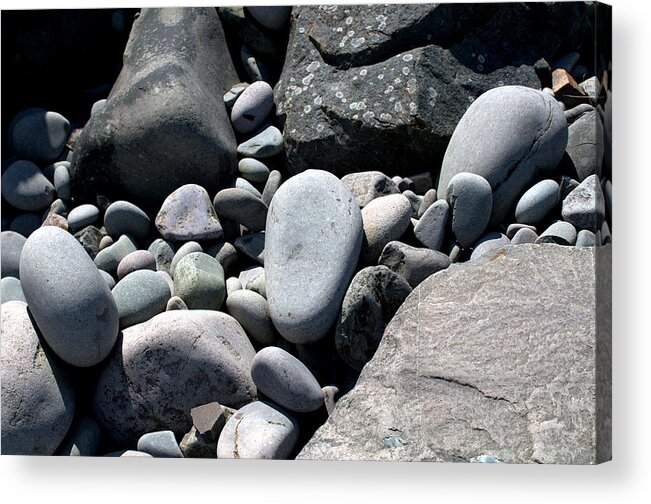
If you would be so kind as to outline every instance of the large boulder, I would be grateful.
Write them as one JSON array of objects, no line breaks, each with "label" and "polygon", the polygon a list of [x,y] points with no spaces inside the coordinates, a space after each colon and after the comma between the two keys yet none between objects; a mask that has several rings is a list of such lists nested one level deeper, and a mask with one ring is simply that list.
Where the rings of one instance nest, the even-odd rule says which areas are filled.
[{"label": "large boulder", "polygon": [[194,183],[213,191],[234,176],[236,165],[236,140],[221,96],[238,80],[227,49],[220,20],[214,8],[164,8],[160,9],[143,9],[134,24],[124,56],[124,66],[104,106],[91,117],[77,143],[71,176],[73,194],[92,199],[96,190],[101,188],[103,194],[114,194],[131,201],[149,205],[159,205],[172,191],[185,184]]},{"label": "large boulder", "polygon": [[[551,61],[579,39],[586,25],[586,7],[576,4],[540,4],[532,7],[509,3],[492,5],[462,4],[301,6],[292,8],[292,25],[284,69],[275,90],[278,118],[284,125],[284,140],[291,174],[310,168],[329,170],[339,175],[372,169],[391,174],[425,168],[434,172],[456,125],[471,102],[489,89],[513,83],[540,89],[540,82],[533,65],[543,56]],[[382,149],[368,149],[368,145],[382,145]]]},{"label": "large boulder", "polygon": [[[596,337],[595,249],[529,244],[491,253],[471,263],[457,264],[426,279],[407,299],[392,320],[373,359],[365,367],[354,389],[339,401],[328,421],[318,430],[299,455],[300,459],[329,459],[478,461],[492,456],[503,462],[585,464],[603,461],[598,454],[600,440],[608,441],[608,408],[599,409],[595,399],[597,382],[605,394],[610,386],[608,345]],[[610,255],[609,246],[600,248],[599,254]],[[604,274],[610,260],[605,258],[602,263]]]}]

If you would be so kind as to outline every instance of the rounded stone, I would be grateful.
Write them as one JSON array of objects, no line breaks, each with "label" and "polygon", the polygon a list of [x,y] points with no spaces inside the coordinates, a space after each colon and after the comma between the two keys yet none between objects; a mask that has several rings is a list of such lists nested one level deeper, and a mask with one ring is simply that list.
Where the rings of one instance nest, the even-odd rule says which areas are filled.
[{"label": "rounded stone", "polygon": [[461,172],[452,177],[447,186],[446,198],[450,206],[451,220],[451,229],[457,240],[463,248],[470,247],[485,231],[490,219],[493,202],[493,196],[490,184],[482,176],[472,173]]},{"label": "rounded stone", "polygon": [[243,189],[247,191],[260,200],[262,197],[260,191],[255,187],[247,180],[241,177],[237,177],[235,183],[235,188]]},{"label": "rounded stone", "polygon": [[392,241],[386,245],[381,254],[378,263],[387,267],[404,278],[413,289],[429,276],[450,266],[451,260],[446,254],[426,248],[419,248],[408,245],[398,241]]},{"label": "rounded stone", "polygon": [[414,236],[425,246],[433,250],[440,251],[442,247],[445,236],[445,231],[447,226],[449,213],[449,205],[446,200],[437,200],[429,206],[429,208],[423,213],[418,222],[414,227]]},{"label": "rounded stone", "polygon": [[237,165],[240,173],[243,178],[253,183],[265,184],[269,177],[270,172],[268,167],[265,164],[258,160],[253,158],[242,158]]},{"label": "rounded stone", "polygon": [[563,221],[557,221],[549,226],[537,239],[535,243],[539,244],[542,243],[553,243],[561,245],[574,245],[577,238],[577,232],[575,227],[571,223]]},{"label": "rounded stone", "polygon": [[67,218],[70,231],[73,233],[88,226],[93,224],[98,220],[100,212],[96,206],[91,204],[83,204],[72,209],[69,213]]},{"label": "rounded stone", "polygon": [[268,209],[262,200],[244,189],[238,188],[227,188],[218,192],[214,199],[214,206],[218,216],[233,220],[244,226],[251,231],[261,231],[265,229]]},{"label": "rounded stone", "polygon": [[139,270],[128,275],[118,282],[112,290],[113,297],[117,306],[121,328],[128,327],[145,321],[164,311],[171,294],[169,287],[163,278],[154,271],[146,270]]},{"label": "rounded stone", "polygon": [[20,214],[13,219],[10,226],[10,230],[18,233],[27,238],[37,229],[42,226],[42,218],[40,212],[26,212],[21,214]]},{"label": "rounded stone", "polygon": [[175,253],[177,249],[175,245],[172,242],[159,238],[152,242],[148,248],[148,251],[154,256],[156,263],[156,270],[160,271],[164,271],[170,274],[171,264],[174,258]]},{"label": "rounded stone", "polygon": [[536,232],[528,228],[520,228],[511,239],[511,245],[520,245],[528,243],[533,243],[537,240],[538,236]]},{"label": "rounded stone", "polygon": [[[435,189],[428,189],[424,195],[420,205],[417,217],[421,219],[424,214],[429,208],[433,204],[438,201],[438,197],[437,193]],[[444,199],[440,201],[445,201]]]},{"label": "rounded stone", "polygon": [[75,407],[74,395],[72,383],[50,352],[41,342],[28,312],[27,304],[19,301],[10,301],[1,306],[2,345],[0,373],[1,389],[1,443],[2,455],[52,455],[63,440],[72,423]]},{"label": "rounded stone", "polygon": [[560,186],[555,180],[547,179],[539,182],[526,191],[517,203],[515,211],[516,222],[532,225],[538,224],[544,220],[560,201]]},{"label": "rounded stone", "polygon": [[578,247],[592,247],[596,245],[596,235],[591,231],[583,229],[585,230],[581,230],[577,233],[577,237],[575,245]]},{"label": "rounded stone", "polygon": [[198,243],[194,241],[190,241],[183,244],[175,253],[172,258],[169,268],[169,274],[174,279],[176,267],[180,260],[186,256],[191,253],[198,252],[203,252],[202,246]]},{"label": "rounded stone", "polygon": [[149,270],[156,271],[156,260],[154,256],[151,252],[144,250],[136,250],[123,258],[118,265],[117,272],[117,278],[120,280],[129,274],[138,270]]},{"label": "rounded stone", "polygon": [[274,342],[275,336],[271,319],[267,300],[259,294],[251,290],[239,289],[230,293],[226,300],[226,304],[228,311],[242,326],[250,338],[256,342],[263,345],[269,345]]},{"label": "rounded stone", "polygon": [[202,252],[193,252],[182,258],[176,266],[174,274],[174,294],[182,299],[190,310],[202,309],[219,310],[225,298],[225,280],[223,267],[216,259]]},{"label": "rounded stone", "polygon": [[238,132],[244,134],[251,133],[260,127],[265,121],[269,115],[273,107],[273,88],[266,82],[261,80],[253,83],[242,92],[234,103],[231,114],[231,121],[234,129]]},{"label": "rounded stone", "polygon": [[250,13],[253,18],[264,27],[271,30],[279,30],[287,26],[291,11],[291,6],[245,6],[246,10]]},{"label": "rounded stone", "polygon": [[0,233],[0,259],[1,277],[11,277],[20,278],[20,273],[19,271],[21,254],[26,240],[26,238],[20,234],[10,230]]},{"label": "rounded stone", "polygon": [[104,106],[107,100],[105,99],[100,99],[93,103],[90,113],[91,117],[98,113]]},{"label": "rounded stone", "polygon": [[137,443],[137,450],[151,455],[158,458],[184,458],[173,432],[168,430],[143,434],[139,439]]},{"label": "rounded stone", "polygon": [[295,418],[280,407],[268,402],[260,401],[255,401],[239,409],[226,423],[219,437],[217,445],[217,459],[287,459],[292,453],[299,437],[299,425]]},{"label": "rounded stone", "polygon": [[360,208],[364,207],[372,200],[379,197],[391,194],[396,194],[400,192],[397,185],[388,177],[384,174],[378,171],[366,171],[362,172],[348,174],[342,177],[341,181],[351,192],[354,196]]},{"label": "rounded stone", "polygon": [[203,240],[218,239],[223,236],[223,230],[213,207],[206,189],[196,184],[187,184],[177,189],[168,196],[163,203],[155,219],[156,227],[163,237],[170,240],[186,241],[191,240]]},{"label": "rounded stone", "polygon": [[366,264],[375,264],[385,245],[391,241],[399,239],[408,228],[412,212],[412,207],[408,198],[401,194],[392,194],[374,199],[361,210],[365,238],[362,253],[362,261]]},{"label": "rounded stone", "polygon": [[177,296],[173,296],[168,300],[165,311],[180,310],[187,310],[188,308],[184,301],[179,297]]},{"label": "rounded stone", "polygon": [[34,163],[24,160],[20,160],[11,164],[3,173],[1,179],[1,193],[3,198],[11,205],[19,210],[28,211],[38,211],[46,208],[53,202],[55,195],[55,188]]},{"label": "rounded stone", "polygon": [[94,259],[94,262],[97,268],[104,270],[111,274],[115,274],[120,261],[129,254],[137,250],[137,247],[132,238],[127,235],[122,235],[118,240],[108,247],[98,251],[98,252]]},{"label": "rounded stone", "polygon": [[511,242],[506,235],[496,232],[490,232],[483,236],[474,246],[470,259],[471,261],[504,247],[511,247]]},{"label": "rounded stone", "polygon": [[141,435],[157,430],[171,430],[178,438],[189,431],[192,425],[190,413],[192,408],[214,401],[226,406],[238,408],[256,399],[256,390],[250,375],[250,368],[255,352],[244,332],[235,319],[221,312],[200,310],[175,310],[162,313],[146,322],[125,329],[112,354],[103,368],[98,379],[93,401],[94,414],[110,441],[123,446],[134,446]]},{"label": "rounded stone", "polygon": [[238,259],[237,249],[229,242],[222,241],[206,247],[206,253],[213,256],[222,266],[224,269],[226,275],[236,266]]},{"label": "rounded stone", "polygon": [[364,233],[361,212],[353,196],[343,183],[333,174],[319,170],[307,170],[289,179],[280,186],[273,199],[268,213],[265,241],[265,283],[268,303],[273,323],[282,336],[290,342],[304,344],[319,341],[335,323],[345,292],[357,266]]},{"label": "rounded stone", "polygon": [[258,352],[252,362],[251,371],[252,378],[257,388],[271,400],[290,411],[303,413],[317,410],[324,405],[324,397],[319,383],[306,366],[299,360],[281,348],[275,347],[266,347]]},{"label": "rounded stone", "polygon": [[17,301],[26,302],[20,280],[14,277],[5,277],[0,280],[0,303],[3,304],[10,301]]},{"label": "rounded stone", "polygon": [[525,228],[537,233],[537,227],[525,224],[515,223],[511,223],[507,228],[506,235],[509,239],[513,239],[513,238],[518,231]]},{"label": "rounded stone", "polygon": [[106,210],[104,217],[104,226],[108,235],[114,237],[126,234],[133,236],[135,238],[144,238],[149,234],[150,226],[150,219],[138,206],[126,201],[114,201]]},{"label": "rounded stone", "polygon": [[270,205],[274,195],[280,186],[282,182],[282,177],[281,173],[277,170],[270,171],[270,173],[262,193],[262,199],[264,203],[268,206]]},{"label": "rounded stone", "polygon": [[237,277],[230,277],[226,279],[227,301],[228,304],[228,298],[235,292],[242,289],[242,285],[240,281]]},{"label": "rounded stone", "polygon": [[[551,172],[559,163],[567,145],[568,127],[563,111],[556,100],[549,94],[521,86],[502,86],[490,90],[475,99],[457,125],[446,150],[441,168],[437,191],[440,195],[447,194],[450,181],[458,172],[470,172],[481,176],[487,180],[492,190],[492,209],[489,221],[491,226],[497,226],[502,223],[525,190],[537,176]],[[475,241],[483,232],[475,237],[471,242]]]},{"label": "rounded stone", "polygon": [[41,109],[30,109],[21,113],[22,117],[15,122],[10,132],[10,142],[18,156],[38,162],[45,162],[54,160],[60,156],[64,148],[66,140],[70,131],[70,124],[67,119],[58,113]]},{"label": "rounded stone", "polygon": [[238,83],[232,87],[224,94],[223,98],[224,102],[227,107],[232,107],[237,99],[241,94],[249,85],[248,83]]},{"label": "rounded stone", "polygon": [[95,259],[100,250],[99,247],[100,242],[104,235],[103,231],[93,226],[88,226],[73,235],[83,247],[92,259]]},{"label": "rounded stone", "polygon": [[110,246],[114,243],[113,239],[109,236],[107,235],[102,237],[99,243],[98,250],[98,252]]},{"label": "rounded stone", "polygon": [[70,179],[69,167],[68,163],[60,163],[55,169],[53,180],[55,189],[58,197],[64,200],[68,200],[71,196]]},{"label": "rounded stone", "polygon": [[249,233],[237,238],[234,243],[234,248],[245,256],[250,258],[262,265],[264,265],[265,235],[265,233]]},{"label": "rounded stone", "polygon": [[57,227],[47,227],[36,230],[25,243],[20,262],[21,284],[32,315],[46,342],[59,357],[68,363],[80,367],[92,366],[102,361],[110,352],[116,341],[119,323],[118,310],[114,299],[104,279],[82,246],[68,233]]},{"label": "rounded stone", "polygon": [[335,335],[335,343],[337,351],[343,360],[355,370],[361,371],[365,364],[370,361],[378,347],[383,336],[385,327],[410,293],[412,289],[408,282],[401,276],[382,265],[364,268],[355,275],[344,298],[340,317],[337,324]]},{"label": "rounded stone", "polygon": [[266,126],[252,138],[238,145],[237,152],[241,157],[252,157],[258,159],[268,158],[280,153],[284,147],[282,132],[274,126]]}]

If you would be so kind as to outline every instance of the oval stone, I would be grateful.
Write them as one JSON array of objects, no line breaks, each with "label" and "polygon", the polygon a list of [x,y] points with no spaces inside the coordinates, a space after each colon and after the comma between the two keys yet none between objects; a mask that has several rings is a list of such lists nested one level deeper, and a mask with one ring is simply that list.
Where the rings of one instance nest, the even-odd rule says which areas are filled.
[{"label": "oval stone", "polygon": [[60,358],[72,365],[82,367],[92,366],[103,360],[112,349],[117,338],[119,319],[116,303],[104,279],[84,249],[73,236],[59,228],[50,226],[39,229],[32,234],[23,247],[20,264],[22,288],[34,319],[47,343]]},{"label": "oval stone", "polygon": [[34,163],[24,160],[19,160],[10,165],[2,175],[1,180],[1,192],[2,196],[9,204],[18,209],[26,211],[34,211],[41,210],[49,206],[54,199],[55,193],[55,188]]},{"label": "oval stone", "polygon": [[118,279],[121,280],[130,273],[140,270],[147,270],[156,271],[156,259],[152,253],[147,250],[136,250],[123,258],[118,265],[117,274]]},{"label": "oval stone", "polygon": [[225,298],[225,280],[223,267],[216,259],[202,252],[193,252],[182,258],[176,266],[174,273],[174,295],[180,297],[185,303],[189,309],[206,309],[219,310]]},{"label": "oval stone", "polygon": [[19,301],[26,302],[20,281],[18,278],[12,277],[5,277],[0,280],[0,303],[3,304],[10,301]]},{"label": "oval stone", "polygon": [[68,217],[68,225],[71,232],[75,232],[95,223],[99,217],[99,210],[95,205],[89,204],[83,204],[76,207],[69,212]]},{"label": "oval stone", "polygon": [[193,310],[173,310],[158,315],[146,322],[125,329],[116,346],[116,350],[107,361],[99,377],[93,401],[95,416],[110,440],[123,446],[135,446],[139,437],[147,432],[170,429],[178,437],[189,431],[192,425],[190,413],[192,408],[214,401],[226,406],[238,408],[256,399],[256,390],[250,375],[250,368],[255,352],[241,326],[229,315],[215,311]]},{"label": "oval stone", "polygon": [[16,117],[16,121],[10,131],[10,141],[19,156],[38,162],[51,161],[59,157],[63,150],[70,130],[70,122],[59,113],[36,108],[24,111]]},{"label": "oval stone", "polygon": [[114,237],[126,234],[130,235],[136,238],[144,238],[149,234],[150,224],[150,220],[146,213],[134,204],[126,201],[116,201],[107,208],[104,217],[104,224],[107,234]]},{"label": "oval stone", "polygon": [[[173,279],[175,275],[175,270],[177,265],[183,258],[191,253],[198,252],[203,252],[202,246],[198,243],[194,241],[190,241],[185,243],[180,247],[176,251],[173,256],[169,268],[169,274]],[[162,269],[158,268],[160,270]]]},{"label": "oval stone", "polygon": [[217,193],[214,199],[214,207],[218,215],[225,218],[234,220],[248,229],[252,231],[263,231],[265,227],[268,209],[264,202],[247,190],[239,188],[227,188]]},{"label": "oval stone", "polygon": [[217,446],[217,458],[222,459],[287,459],[292,452],[298,440],[299,434],[299,425],[295,418],[272,403],[260,401],[256,401],[244,406],[227,421],[220,435]]},{"label": "oval stone", "polygon": [[257,81],[248,86],[237,99],[234,104],[232,109],[231,116],[233,127],[237,132],[244,134],[252,132],[261,126],[267,118],[273,107],[273,89],[266,81]]},{"label": "oval stone", "polygon": [[118,240],[109,246],[99,251],[95,257],[94,262],[97,268],[104,270],[111,274],[115,274],[121,260],[129,254],[137,250],[137,247],[132,238],[127,235],[122,235]]},{"label": "oval stone", "polygon": [[112,291],[117,306],[121,328],[128,327],[148,320],[159,313],[165,311],[167,303],[171,296],[170,290],[165,280],[157,272],[148,270],[139,270],[128,275],[116,284]]},{"label": "oval stone", "polygon": [[251,157],[261,159],[271,157],[281,152],[284,146],[283,140],[283,136],[279,129],[274,126],[266,126],[252,138],[237,146],[237,153],[244,157]]},{"label": "oval stone", "polygon": [[2,455],[52,455],[65,436],[72,422],[75,408],[72,384],[52,355],[50,351],[43,346],[32,323],[25,303],[18,301],[11,301],[3,304],[1,312],[2,345],[0,373],[1,389],[1,443]]},{"label": "oval stone", "polygon": [[246,290],[241,288],[230,293],[226,300],[226,304],[228,311],[243,327],[251,339],[263,345],[269,345],[275,340],[275,336],[271,319],[267,300],[261,295],[251,290]]},{"label": "oval stone", "polygon": [[317,410],[324,405],[324,396],[318,381],[303,363],[283,349],[276,347],[266,347],[258,352],[252,362],[251,372],[252,378],[258,390],[264,394],[276,403],[291,411],[304,413]]},{"label": "oval stone", "polygon": [[473,173],[462,172],[457,174],[452,178],[447,186],[446,198],[450,206],[451,220],[451,229],[457,240],[463,248],[471,246],[484,232],[489,222],[493,200],[490,184],[482,177]]},{"label": "oval stone", "polygon": [[517,203],[515,211],[515,215],[517,223],[523,223],[531,225],[540,224],[554,208],[560,200],[560,186],[555,180],[547,179],[539,182],[526,191]]},{"label": "oval stone", "polygon": [[271,203],[267,219],[265,246],[265,270],[266,292],[273,324],[282,336],[291,342],[304,344],[320,340],[333,325],[341,306],[341,302],[358,263],[363,237],[362,217],[355,198],[336,176],[322,170],[308,170],[287,180],[277,191]]},{"label": "oval stone", "polygon": [[450,180],[459,172],[468,172],[480,175],[489,182],[493,193],[493,200],[490,227],[501,224],[524,191],[538,175],[550,172],[558,165],[566,147],[568,138],[568,126],[563,112],[557,101],[549,94],[521,86],[502,86],[485,92],[471,104],[459,122],[450,140],[443,161],[437,191],[441,195],[446,194]]},{"label": "oval stone", "polygon": [[20,278],[20,273],[19,271],[21,254],[26,241],[25,237],[18,233],[13,231],[3,231],[0,235],[0,259],[1,277],[11,277]]},{"label": "oval stone", "polygon": [[260,161],[253,158],[244,158],[239,161],[238,168],[240,173],[243,178],[253,183],[265,184],[268,179],[270,172],[268,167]]},{"label": "oval stone", "polygon": [[408,198],[401,194],[392,194],[374,199],[361,210],[365,238],[362,259],[367,264],[375,264],[385,245],[391,241],[399,239],[409,226],[412,211],[412,207]]},{"label": "oval stone", "polygon": [[187,184],[178,188],[165,199],[155,219],[156,227],[163,237],[170,240],[186,241],[191,240],[204,240],[217,239],[223,237],[223,230],[212,205],[207,190],[196,184]]}]

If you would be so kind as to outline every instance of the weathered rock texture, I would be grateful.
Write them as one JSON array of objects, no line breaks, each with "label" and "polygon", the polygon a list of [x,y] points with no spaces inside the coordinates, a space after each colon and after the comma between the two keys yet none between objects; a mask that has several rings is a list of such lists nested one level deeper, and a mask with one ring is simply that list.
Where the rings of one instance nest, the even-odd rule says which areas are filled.
[{"label": "weathered rock texture", "polygon": [[[600,404],[600,417],[596,416],[595,381],[603,391],[610,391],[609,346],[601,346],[599,355],[595,350],[595,250],[550,245],[523,245],[507,251],[498,251],[470,264],[455,265],[426,279],[408,298],[393,318],[373,359],[365,367],[355,388],[338,402],[334,412],[297,457],[303,459],[338,459],[475,461],[482,455],[491,455],[504,462],[587,464],[605,460],[609,452],[596,446],[609,438],[609,404]],[[610,253],[608,246],[599,253]]]}]

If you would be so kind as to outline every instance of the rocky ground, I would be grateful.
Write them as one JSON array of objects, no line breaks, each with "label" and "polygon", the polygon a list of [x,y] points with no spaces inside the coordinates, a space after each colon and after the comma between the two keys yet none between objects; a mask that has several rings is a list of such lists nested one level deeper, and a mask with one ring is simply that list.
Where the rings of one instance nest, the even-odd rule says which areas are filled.
[{"label": "rocky ground", "polygon": [[2,167],[2,356],[2,454],[240,458],[300,458],[565,463],[595,463],[609,458],[609,328],[608,274],[612,236],[611,80],[608,55],[594,59],[594,5],[577,3],[144,9],[136,15],[123,58],[123,66],[106,99],[95,101],[82,128],[55,111],[28,107],[11,120]]}]

